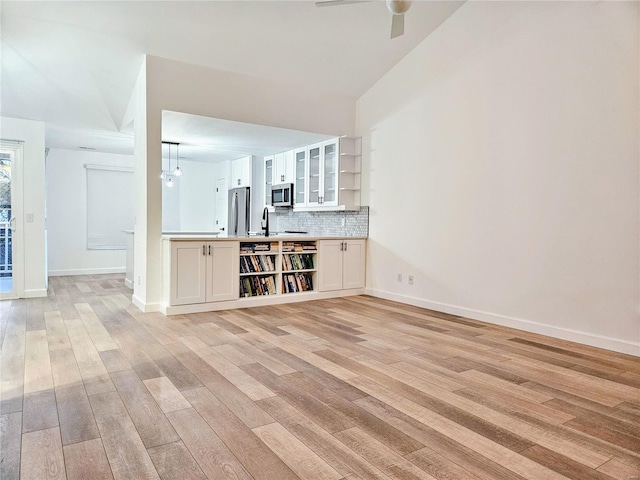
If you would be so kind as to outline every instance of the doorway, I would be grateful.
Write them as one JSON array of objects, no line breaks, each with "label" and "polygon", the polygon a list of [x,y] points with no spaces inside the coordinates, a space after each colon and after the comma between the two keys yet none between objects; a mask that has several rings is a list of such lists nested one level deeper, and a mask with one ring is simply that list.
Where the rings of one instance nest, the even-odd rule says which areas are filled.
[{"label": "doorway", "polygon": [[215,218],[216,228],[220,233],[226,232],[227,224],[227,213],[228,194],[227,181],[226,177],[217,178],[216,184],[215,207],[216,211]]},{"label": "doorway", "polygon": [[22,144],[16,142],[0,141],[0,299],[20,298],[23,289],[22,276],[22,254],[21,250],[22,210],[21,168],[22,150]]}]

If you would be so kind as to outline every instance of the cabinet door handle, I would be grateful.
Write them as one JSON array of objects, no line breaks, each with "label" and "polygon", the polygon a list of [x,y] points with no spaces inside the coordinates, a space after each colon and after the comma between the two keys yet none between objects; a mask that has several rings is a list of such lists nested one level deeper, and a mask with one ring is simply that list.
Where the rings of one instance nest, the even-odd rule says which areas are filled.
[{"label": "cabinet door handle", "polygon": [[347,251],[348,245],[348,243],[346,242],[344,242],[344,251]]},{"label": "cabinet door handle", "polygon": [[341,245],[340,250],[343,251],[344,249],[344,242],[341,242]]},{"label": "cabinet door handle", "polygon": [[208,255],[211,256],[211,245],[209,245],[208,248]]},{"label": "cabinet door handle", "polygon": [[203,243],[202,250],[203,257],[204,256],[206,256],[206,247]]}]

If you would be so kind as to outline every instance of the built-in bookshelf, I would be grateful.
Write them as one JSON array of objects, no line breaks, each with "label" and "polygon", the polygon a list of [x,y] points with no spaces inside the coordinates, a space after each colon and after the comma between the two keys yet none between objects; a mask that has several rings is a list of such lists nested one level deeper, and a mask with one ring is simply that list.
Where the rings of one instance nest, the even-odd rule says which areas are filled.
[{"label": "built-in bookshelf", "polygon": [[239,270],[240,272],[239,285],[239,295],[241,298],[268,295],[272,295],[277,293],[278,278],[280,267],[279,242],[240,242]]},{"label": "built-in bookshelf", "polygon": [[254,297],[266,295],[299,293],[313,291],[316,282],[317,268],[317,241],[289,241],[275,242],[261,241],[240,243],[239,270],[239,294],[240,298]]},{"label": "built-in bookshelf", "polygon": [[282,245],[282,293],[286,294],[313,291],[315,282],[316,272],[316,265],[317,245],[315,241],[294,241],[292,242],[284,241]]}]

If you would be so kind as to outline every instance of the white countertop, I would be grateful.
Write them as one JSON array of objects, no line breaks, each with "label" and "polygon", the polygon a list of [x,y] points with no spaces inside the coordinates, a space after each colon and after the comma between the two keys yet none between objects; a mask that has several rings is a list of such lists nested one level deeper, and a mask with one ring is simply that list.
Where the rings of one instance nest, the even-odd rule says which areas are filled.
[{"label": "white countertop", "polygon": [[285,234],[281,235],[277,234],[271,235],[267,237],[261,235],[241,236],[198,235],[181,234],[176,235],[170,234],[163,234],[163,240],[176,241],[202,240],[213,241],[229,241],[234,240],[244,242],[290,241],[317,240],[343,238],[366,239],[366,236],[332,235],[291,234]]}]

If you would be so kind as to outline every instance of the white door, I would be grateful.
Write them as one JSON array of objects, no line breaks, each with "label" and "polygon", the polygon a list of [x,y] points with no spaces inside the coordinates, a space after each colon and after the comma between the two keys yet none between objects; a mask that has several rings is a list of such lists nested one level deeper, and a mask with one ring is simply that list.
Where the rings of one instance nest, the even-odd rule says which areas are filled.
[{"label": "white door", "polygon": [[[24,260],[22,246],[23,217],[22,198],[22,143],[0,141],[0,299],[19,298],[23,295],[23,272]],[[26,221],[33,221],[32,217]]]},{"label": "white door", "polygon": [[343,275],[342,288],[347,289],[364,288],[365,284],[365,240],[357,240],[353,239],[344,241],[343,254]]},{"label": "white door", "polygon": [[227,216],[228,212],[227,208],[228,200],[228,195],[227,180],[225,176],[217,179],[216,183],[215,204],[215,226],[217,231],[225,232],[227,227]]},{"label": "white door", "polygon": [[178,305],[198,303],[203,303],[205,299],[206,265],[206,246],[204,242],[171,242],[171,305]]},{"label": "white door", "polygon": [[234,241],[207,242],[206,277],[206,302],[211,302],[227,300],[234,300],[239,298],[239,242]]},{"label": "white door", "polygon": [[342,289],[343,271],[343,240],[322,240],[318,242],[318,260],[319,264],[318,269],[319,282],[318,291],[330,291]]}]

